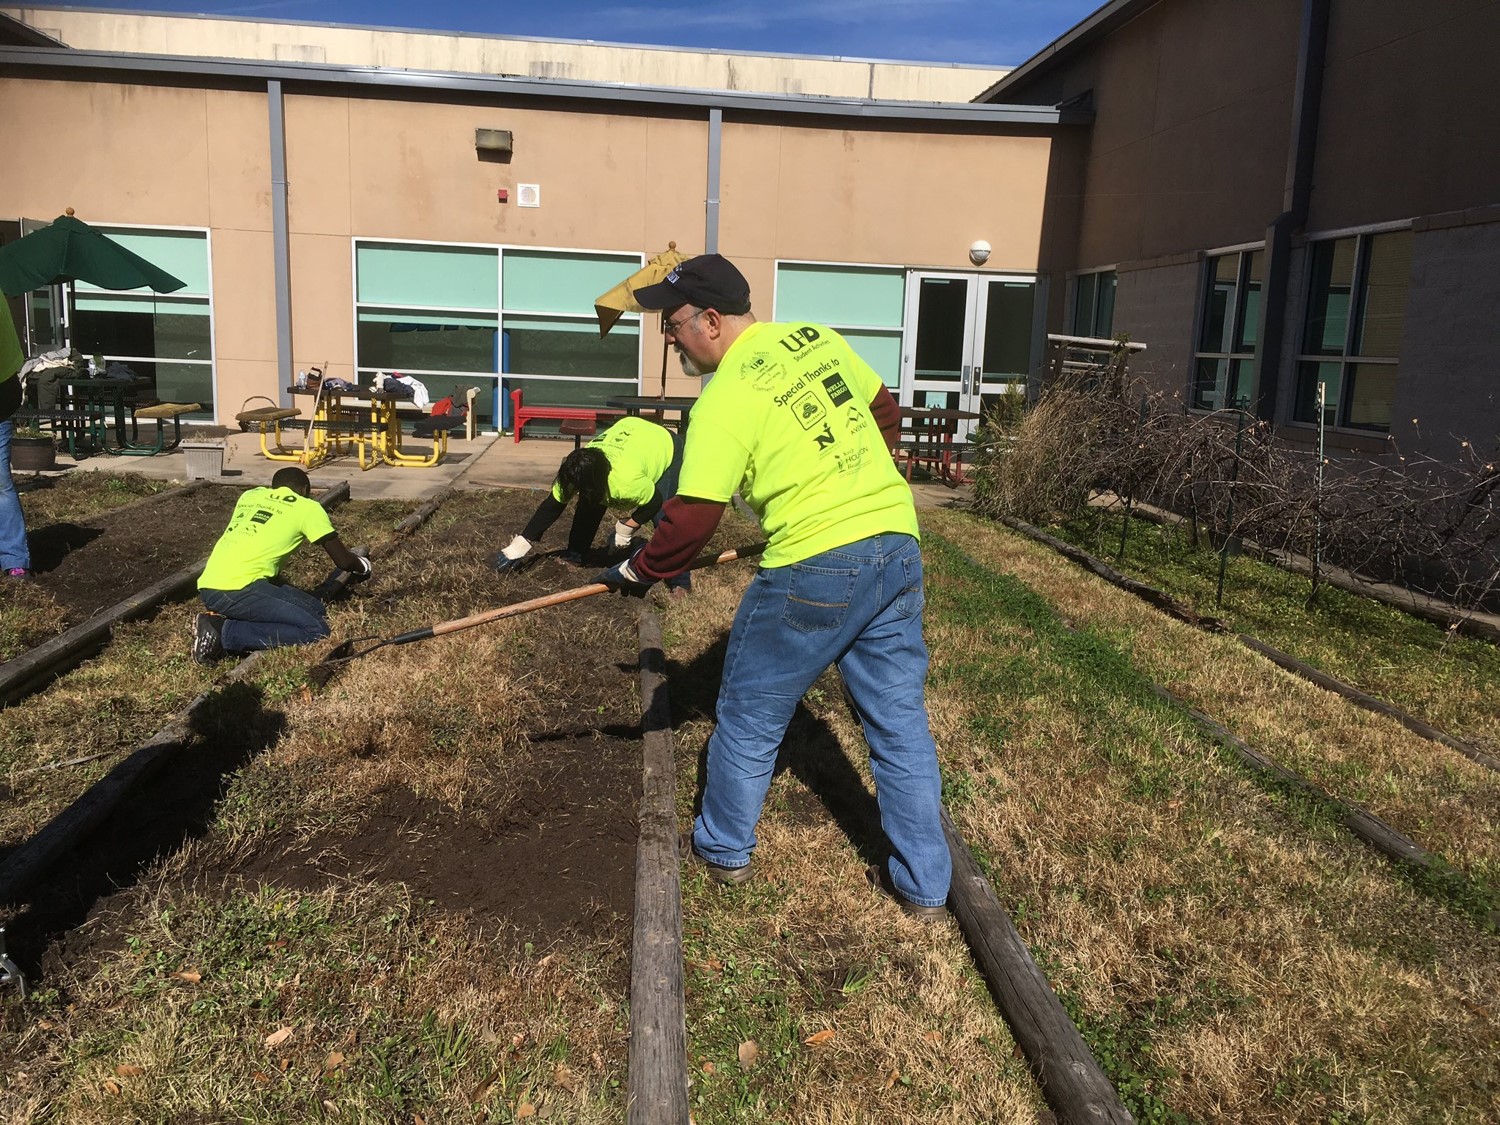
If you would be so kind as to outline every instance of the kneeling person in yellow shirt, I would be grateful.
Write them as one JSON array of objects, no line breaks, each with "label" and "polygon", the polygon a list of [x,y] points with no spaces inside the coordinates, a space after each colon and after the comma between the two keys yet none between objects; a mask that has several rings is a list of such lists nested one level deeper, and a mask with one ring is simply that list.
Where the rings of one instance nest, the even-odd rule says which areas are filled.
[{"label": "kneeling person in yellow shirt", "polygon": [[198,614],[194,622],[193,657],[203,665],[232,654],[317,641],[330,635],[323,604],[315,595],[280,581],[281,564],[305,541],[322,546],[334,564],[361,582],[372,574],[369,560],[350,551],[338,537],[323,506],[310,498],[310,480],[302,469],[287,466],[276,473],[270,486],[251,489],[238,501],[225,532],[216,543],[198,583],[200,598],[209,612]]}]

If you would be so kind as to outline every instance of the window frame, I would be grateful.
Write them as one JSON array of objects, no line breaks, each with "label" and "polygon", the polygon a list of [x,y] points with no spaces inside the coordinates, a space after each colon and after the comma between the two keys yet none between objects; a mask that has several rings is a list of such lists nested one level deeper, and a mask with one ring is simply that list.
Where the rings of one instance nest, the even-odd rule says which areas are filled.
[{"label": "window frame", "polygon": [[[205,308],[208,345],[208,358],[183,358],[137,355],[105,351],[101,353],[105,363],[118,362],[128,365],[151,365],[153,390],[159,390],[157,371],[164,366],[207,369],[210,400],[205,409],[182,416],[190,421],[214,421],[221,415],[220,406],[216,313],[214,290],[213,231],[210,227],[163,224],[92,222],[88,224],[108,237],[116,233],[201,235],[205,289],[202,293],[177,291],[169,294],[157,294],[148,287],[121,291],[103,289],[84,282],[73,282],[72,307],[65,315],[76,316],[78,303],[98,297],[142,306],[142,311],[150,310],[154,316],[162,302]],[[26,301],[29,331],[34,296],[38,291],[32,291]],[[76,347],[77,324],[69,323],[67,332]]]},{"label": "window frame", "polygon": [[[495,346],[494,371],[459,371],[402,367],[402,372],[423,380],[482,381],[492,389],[491,432],[501,432],[509,421],[508,380],[561,383],[566,385],[605,384],[620,388],[613,393],[639,393],[643,375],[644,334],[641,313],[624,313],[616,326],[635,330],[635,377],[605,380],[588,377],[499,370],[506,366],[506,318],[534,321],[545,320],[598,328],[594,313],[508,308],[505,286],[505,257],[508,252],[558,256],[620,258],[620,281],[644,266],[644,253],[606,249],[354,236],[350,240],[352,290],[351,325],[355,380],[366,386],[383,368],[361,365],[359,333],[362,313],[408,312],[421,316],[452,316],[470,318],[494,318]],[[436,250],[482,250],[494,254],[496,307],[429,306],[415,303],[364,301],[359,298],[359,249],[371,246],[403,246]]]},{"label": "window frame", "polygon": [[[893,394],[899,389],[901,376],[901,357],[906,346],[905,290],[911,267],[893,263],[854,262],[808,259],[776,258],[773,265],[772,320],[778,322],[788,319],[788,312],[783,309],[782,268],[811,267],[821,269],[899,275],[901,295],[897,312],[897,325],[810,318],[839,332],[856,352],[869,363]],[[864,338],[877,337],[896,342],[897,364],[894,373],[878,370],[858,345]]]},{"label": "window frame", "polygon": [[[1198,294],[1193,327],[1193,359],[1188,372],[1187,396],[1190,411],[1209,414],[1222,410],[1248,411],[1253,405],[1256,390],[1254,374],[1260,341],[1258,331],[1254,345],[1248,350],[1234,349],[1234,343],[1244,338],[1244,322],[1247,283],[1254,254],[1262,254],[1262,273],[1264,269],[1266,247],[1264,241],[1225,247],[1204,251],[1199,274]],[[1234,284],[1225,333],[1231,344],[1230,350],[1211,350],[1203,348],[1203,333],[1208,320],[1209,303],[1216,277],[1215,262],[1232,256],[1237,259]],[[1226,400],[1217,406],[1199,404],[1199,370],[1204,359],[1225,363],[1225,380],[1222,387],[1216,379],[1215,393],[1222,393]],[[1249,363],[1252,375],[1249,397],[1241,406],[1227,401],[1235,364]],[[1262,275],[1259,292],[1264,300],[1265,279]],[[1257,307],[1257,318],[1262,310]]]},{"label": "window frame", "polygon": [[[1363,228],[1342,229],[1308,236],[1303,246],[1301,306],[1288,423],[1295,426],[1313,428],[1319,425],[1318,418],[1298,417],[1302,399],[1304,369],[1330,363],[1338,367],[1338,390],[1333,420],[1323,419],[1325,429],[1353,434],[1372,435],[1389,434],[1392,426],[1354,423],[1348,420],[1354,403],[1352,369],[1360,367],[1390,367],[1395,381],[1400,369],[1400,354],[1389,356],[1361,355],[1353,351],[1357,337],[1363,333],[1368,314],[1371,247],[1375,239],[1383,235],[1413,231],[1410,223],[1387,223]],[[1307,332],[1315,296],[1312,286],[1317,247],[1351,239],[1355,242],[1348,308],[1345,318],[1342,348],[1338,354],[1320,354],[1307,351]],[[1411,285],[1410,260],[1404,288],[1409,295]],[[1394,419],[1394,391],[1391,414]]]},{"label": "window frame", "polygon": [[[1113,339],[1113,319],[1118,291],[1118,266],[1110,265],[1084,270],[1071,271],[1067,274],[1068,290],[1068,306],[1067,321],[1072,335],[1088,338]],[[1111,277],[1109,309],[1109,324],[1101,329],[1099,324],[1100,300],[1103,291],[1100,284],[1106,274]],[[1087,325],[1080,325],[1080,296],[1085,278],[1090,279],[1091,283]]]}]

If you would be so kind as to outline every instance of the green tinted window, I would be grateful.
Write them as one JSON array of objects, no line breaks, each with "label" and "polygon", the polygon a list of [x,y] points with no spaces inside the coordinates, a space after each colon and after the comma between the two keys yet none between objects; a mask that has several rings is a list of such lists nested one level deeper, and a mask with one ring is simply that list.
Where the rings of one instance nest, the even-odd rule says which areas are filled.
[{"label": "green tinted window", "polygon": [[641,268],[640,255],[562,253],[511,249],[503,254],[504,309],[522,312],[554,313],[594,315],[594,300]]},{"label": "green tinted window", "polygon": [[367,243],[356,246],[356,300],[361,303],[443,308],[499,309],[498,250],[490,248]]},{"label": "green tinted window", "polygon": [[904,314],[905,274],[903,269],[786,263],[778,266],[774,317],[776,321],[807,320],[837,328],[870,327],[902,328]]}]

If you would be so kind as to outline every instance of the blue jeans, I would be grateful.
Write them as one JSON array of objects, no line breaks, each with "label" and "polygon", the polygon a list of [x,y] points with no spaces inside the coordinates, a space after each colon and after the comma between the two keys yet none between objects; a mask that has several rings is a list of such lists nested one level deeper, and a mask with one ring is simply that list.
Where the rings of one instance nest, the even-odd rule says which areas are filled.
[{"label": "blue jeans", "polygon": [[920,548],[910,535],[888,533],[858,541],[788,566],[760,570],[739,606],[728,643],[717,707],[717,725],[708,745],[706,788],[692,838],[695,849],[711,862],[731,868],[747,865],[756,842],[755,831],[784,733],[801,698],[828,665],[836,662],[863,720],[882,825],[893,849],[889,864],[892,882],[901,895],[917,904],[936,907],[947,902],[952,866],[941,823],[940,776],[923,696],[928,657],[922,634],[923,586]]},{"label": "blue jeans", "polygon": [[31,563],[22,507],[12,478],[10,466],[10,452],[15,423],[8,419],[0,423],[0,572],[16,568],[31,569]]},{"label": "blue jeans", "polygon": [[238,591],[203,589],[198,593],[206,608],[225,617],[221,635],[222,646],[230,653],[246,652],[291,645],[312,643],[327,637],[330,632],[322,602],[314,595],[289,585],[284,585],[261,579]]}]

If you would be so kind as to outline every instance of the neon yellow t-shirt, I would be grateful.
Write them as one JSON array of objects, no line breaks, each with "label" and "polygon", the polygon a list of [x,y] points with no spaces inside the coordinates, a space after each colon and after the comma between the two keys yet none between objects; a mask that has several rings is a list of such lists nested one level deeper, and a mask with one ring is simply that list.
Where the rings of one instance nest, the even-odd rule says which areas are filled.
[{"label": "neon yellow t-shirt", "polygon": [[[603,433],[588,443],[588,447],[603,450],[610,465],[606,506],[612,508],[640,508],[653,498],[657,483],[670,465],[673,454],[673,437],[665,428],[643,418],[627,417],[619,420]],[[573,496],[555,481],[551,495],[560,503],[567,503]]]},{"label": "neon yellow t-shirt", "polygon": [[335,533],[326,511],[317,501],[299,495],[289,488],[258,487],[247,491],[237,503],[226,530],[214,546],[197,585],[199,589],[238,591],[260,579],[276,577],[285,558],[304,542],[317,542]]},{"label": "neon yellow t-shirt", "polygon": [[727,502],[737,489],[757,515],[770,542],[760,565],[778,568],[884,531],[919,534],[911,490],[897,469],[868,406],[881,386],[881,380],[835,331],[817,324],[753,324],[733,343],[691,412],[678,495]]}]

